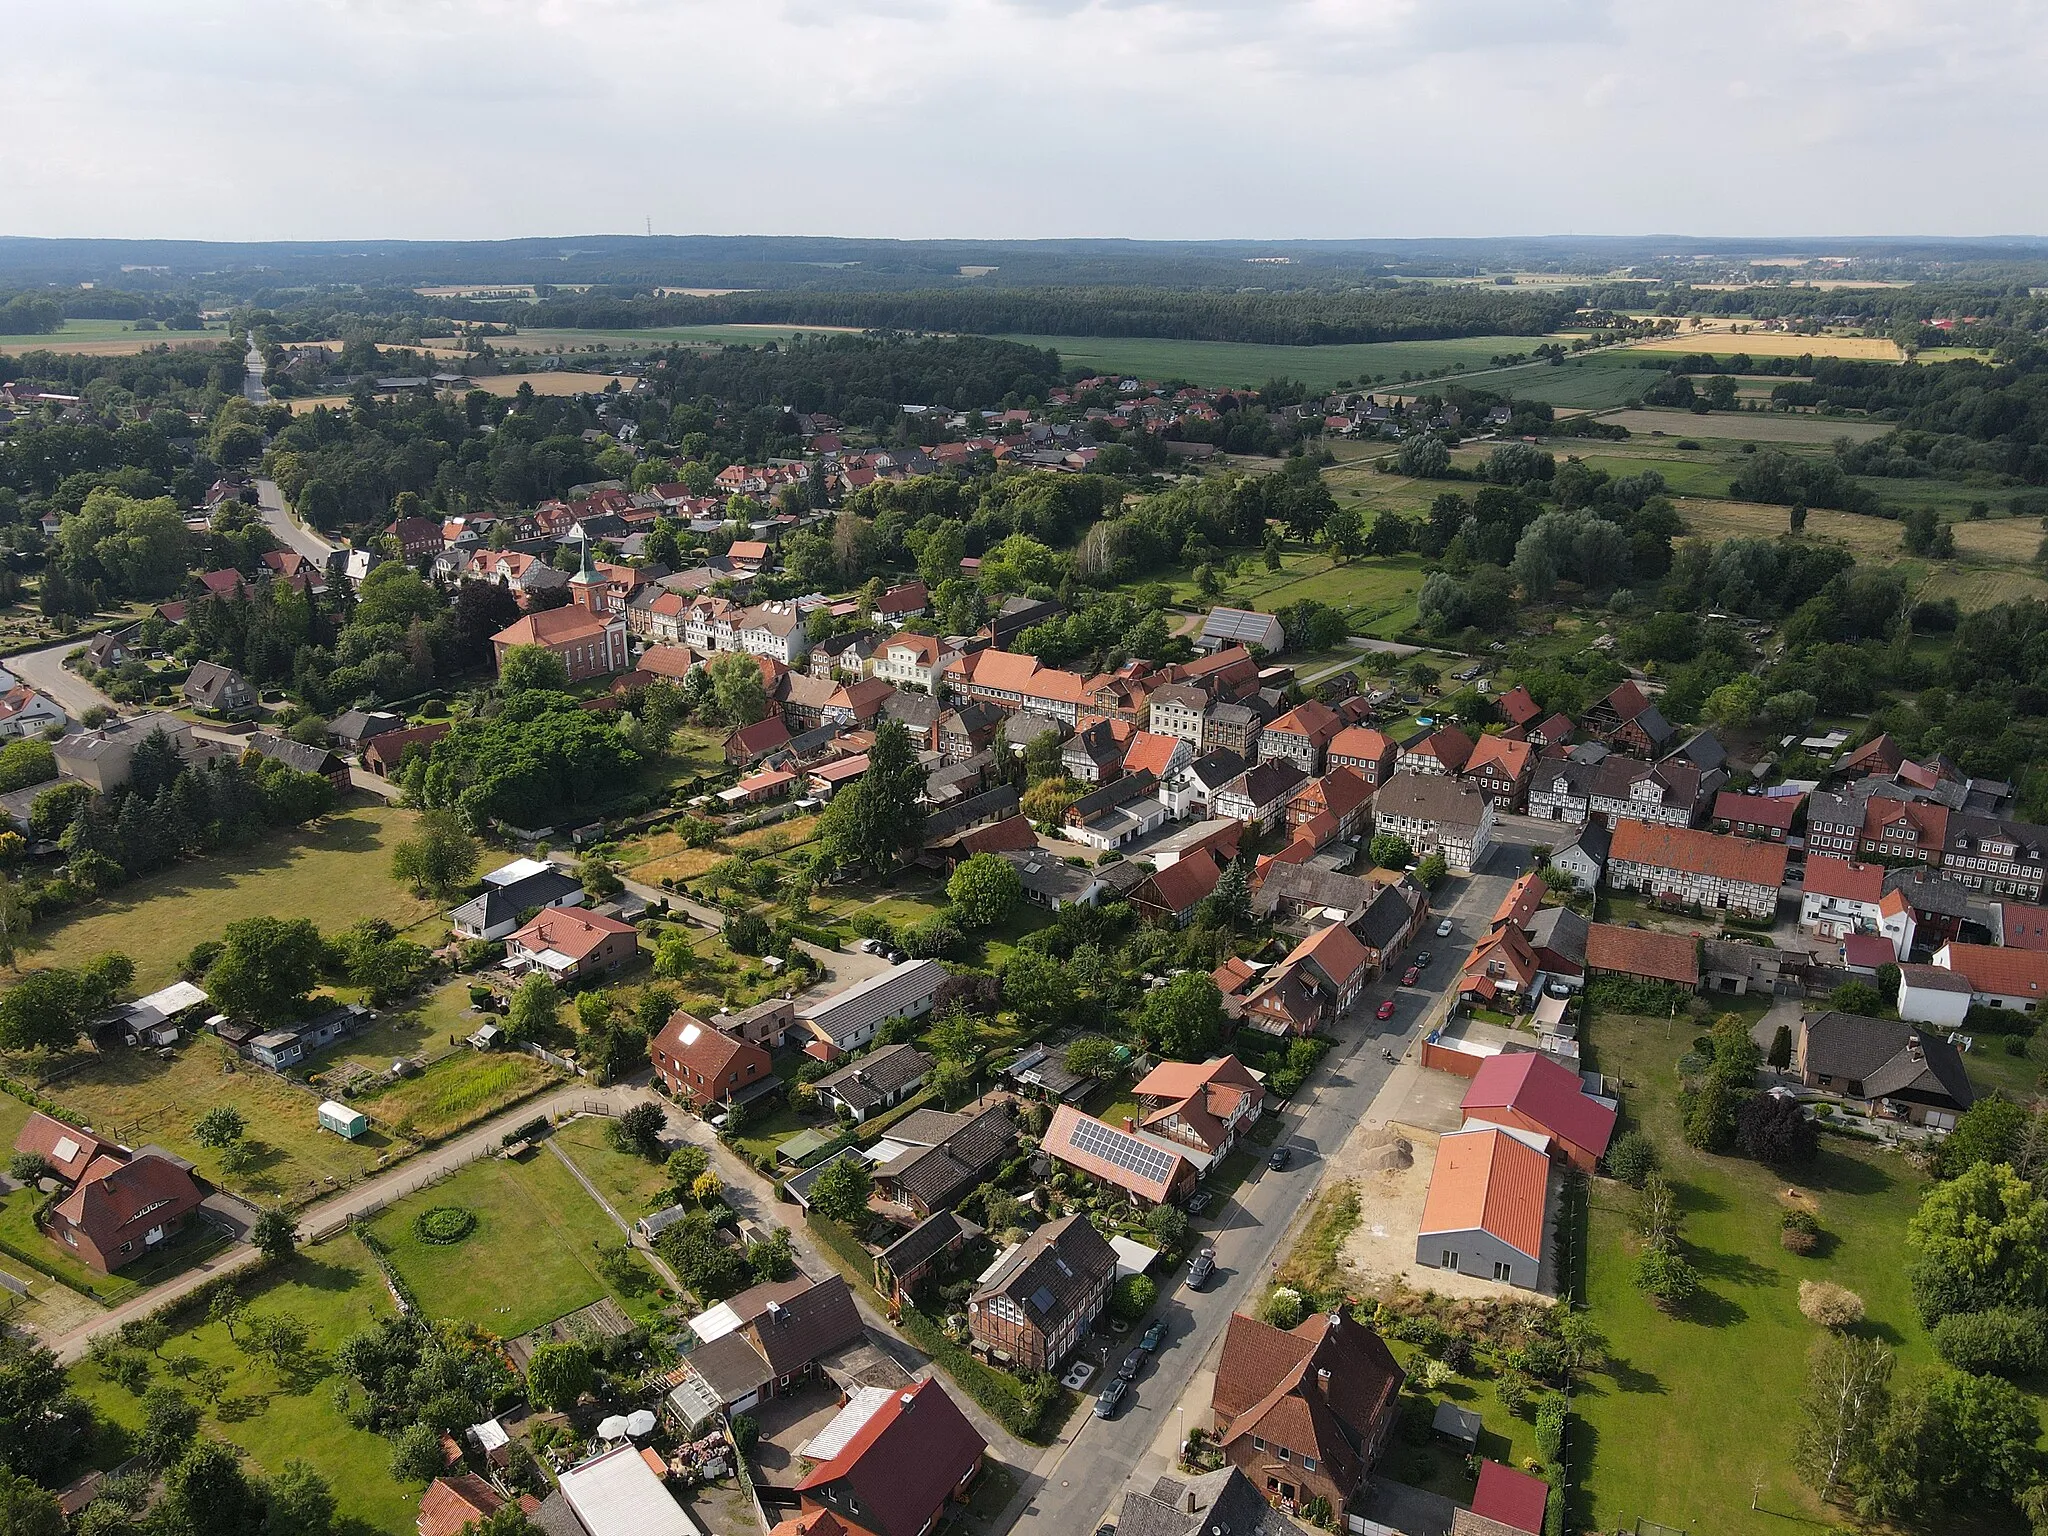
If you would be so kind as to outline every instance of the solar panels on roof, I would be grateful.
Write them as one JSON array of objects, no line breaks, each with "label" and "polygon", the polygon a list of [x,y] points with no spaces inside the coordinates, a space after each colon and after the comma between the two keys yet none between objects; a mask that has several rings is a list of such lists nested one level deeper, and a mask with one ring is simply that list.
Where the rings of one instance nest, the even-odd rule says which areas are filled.
[{"label": "solar panels on roof", "polygon": [[1204,639],[1244,642],[1248,644],[1266,645],[1276,616],[1256,611],[1218,607],[1210,610],[1205,619],[1202,634]]},{"label": "solar panels on roof", "polygon": [[1034,1308],[1042,1314],[1047,1315],[1052,1313],[1056,1305],[1056,1298],[1050,1288],[1042,1286],[1033,1292],[1031,1302]]},{"label": "solar panels on roof", "polygon": [[1071,1143],[1074,1147],[1126,1170],[1151,1183],[1164,1185],[1173,1173],[1174,1154],[1092,1119],[1081,1121],[1072,1132]]}]

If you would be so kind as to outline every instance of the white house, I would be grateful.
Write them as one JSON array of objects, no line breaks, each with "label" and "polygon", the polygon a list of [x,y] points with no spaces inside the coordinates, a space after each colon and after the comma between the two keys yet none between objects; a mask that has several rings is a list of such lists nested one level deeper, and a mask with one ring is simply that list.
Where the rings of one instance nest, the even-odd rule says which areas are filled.
[{"label": "white house", "polygon": [[13,686],[0,695],[0,739],[11,739],[37,735],[49,727],[67,725],[68,718],[63,710],[45,695],[25,686]]},{"label": "white house", "polygon": [[1491,844],[1495,824],[1493,803],[1473,787],[1449,778],[1398,770],[1380,790],[1373,807],[1375,830],[1405,839],[1419,859],[1439,852],[1453,871],[1469,872],[1482,862]]},{"label": "white house", "polygon": [[1931,965],[1907,964],[1900,966],[1900,985],[1897,1003],[1900,1019],[1929,1024],[1945,1029],[1955,1029],[1965,1021],[1971,1002],[1971,984],[1967,978]]},{"label": "white house", "polygon": [[1858,933],[1882,935],[1892,947],[1894,958],[1902,960],[1909,953],[1916,925],[1910,905],[1898,891],[1884,892],[1885,866],[1872,863],[1860,863],[1820,854],[1808,855],[1801,897],[1800,925],[1822,938],[1839,939]]},{"label": "white house", "polygon": [[914,688],[934,696],[939,694],[939,682],[947,663],[957,652],[948,651],[936,637],[904,632],[893,637],[875,653],[873,676],[900,688]]},{"label": "white house", "polygon": [[2048,952],[2016,948],[1948,942],[1934,952],[1933,965],[1968,980],[1973,1004],[2025,1012],[2035,1012],[2048,994]]}]

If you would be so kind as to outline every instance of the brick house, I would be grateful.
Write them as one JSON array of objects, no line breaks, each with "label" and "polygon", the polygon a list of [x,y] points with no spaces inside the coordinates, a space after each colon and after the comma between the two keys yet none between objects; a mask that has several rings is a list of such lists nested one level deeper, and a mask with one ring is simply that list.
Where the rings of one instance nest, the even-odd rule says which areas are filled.
[{"label": "brick house", "polygon": [[1241,1314],[1233,1314],[1228,1325],[1212,1393],[1213,1432],[1223,1455],[1275,1504],[1291,1512],[1319,1497],[1340,1518],[1364,1492],[1374,1465],[1399,1417],[1399,1394],[1405,1375],[1376,1331],[1339,1313],[1317,1314],[1287,1332]]},{"label": "brick house", "polygon": [[951,1506],[964,1501],[981,1470],[986,1443],[936,1380],[927,1378],[908,1387],[861,1387],[814,1441],[834,1448],[797,1486],[800,1511],[777,1528],[777,1536],[921,1536],[935,1528]]},{"label": "brick house", "polygon": [[1080,1213],[1041,1225],[1000,1262],[970,1296],[966,1312],[975,1351],[1020,1371],[1055,1372],[1079,1345],[1107,1304],[1116,1276],[1116,1252]]},{"label": "brick house", "polygon": [[1586,710],[1582,724],[1588,734],[1619,749],[1638,752],[1652,757],[1662,755],[1675,741],[1677,732],[1634,681],[1625,681],[1604,699]]},{"label": "brick house", "polygon": [[1506,811],[1515,812],[1521,810],[1534,769],[1534,753],[1527,743],[1499,735],[1483,735],[1475,744],[1463,771],[1464,779]]},{"label": "brick house", "polygon": [[1291,826],[1305,826],[1326,814],[1333,824],[1332,838],[1352,838],[1369,824],[1373,788],[1358,770],[1334,765],[1328,773],[1303,785],[1287,802],[1286,821]]},{"label": "brick house", "polygon": [[1132,1093],[1144,1114],[1141,1125],[1149,1132],[1187,1143],[1212,1157],[1226,1156],[1262,1113],[1264,1086],[1233,1054],[1198,1063],[1162,1062],[1137,1083]]},{"label": "brick house", "polygon": [[1328,747],[1345,726],[1342,717],[1326,704],[1310,699],[1267,725],[1258,738],[1258,757],[1261,764],[1278,759],[1291,761],[1310,777],[1322,773]]},{"label": "brick house", "polygon": [[1712,910],[1725,910],[1760,921],[1774,918],[1785,873],[1786,851],[1783,847],[1678,827],[1656,826],[1625,819],[1613,831],[1605,880],[1613,889],[1642,891],[1654,898]]},{"label": "brick house", "polygon": [[496,663],[501,673],[508,653],[519,646],[540,645],[562,658],[571,684],[626,670],[629,664],[627,627],[622,617],[597,614],[575,607],[565,607],[525,615],[492,637]]},{"label": "brick house", "polygon": [[1186,928],[1202,901],[1216,890],[1225,867],[1207,853],[1199,853],[1193,856],[1179,859],[1149,876],[1132,890],[1128,899],[1140,918],[1150,922]]},{"label": "brick house", "polygon": [[698,1107],[716,1103],[729,1103],[757,1084],[773,1079],[772,1061],[767,1051],[760,1046],[716,1030],[686,1011],[676,1010],[649,1044],[656,1076],[678,1098]]},{"label": "brick house", "polygon": [[1716,795],[1712,812],[1712,826],[1716,831],[1757,840],[1783,843],[1787,841],[1805,800],[1803,795],[1755,795],[1724,791]]},{"label": "brick house", "polygon": [[173,1237],[205,1198],[187,1166],[163,1154],[146,1150],[130,1155],[105,1150],[98,1154],[66,1195],[49,1209],[47,1233],[99,1273],[114,1273]]},{"label": "brick house", "polygon": [[595,913],[571,909],[549,909],[506,938],[507,967],[519,974],[538,969],[559,984],[573,984],[597,975],[618,970],[632,959],[637,949],[637,930],[627,923]]}]

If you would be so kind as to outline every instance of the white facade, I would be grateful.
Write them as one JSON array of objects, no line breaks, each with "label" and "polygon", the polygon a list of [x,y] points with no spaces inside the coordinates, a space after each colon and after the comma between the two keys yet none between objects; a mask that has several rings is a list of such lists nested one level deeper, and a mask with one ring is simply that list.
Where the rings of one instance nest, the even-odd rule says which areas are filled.
[{"label": "white facade", "polygon": [[1596,890],[1604,871],[1604,864],[1590,854],[1577,842],[1552,854],[1551,863],[1571,876],[1577,889],[1583,893]]},{"label": "white facade", "polygon": [[1476,824],[1439,821],[1431,818],[1379,811],[1375,816],[1374,833],[1390,833],[1405,840],[1420,859],[1439,852],[1451,870],[1468,874],[1483,860],[1491,845],[1495,827],[1493,803],[1482,799],[1481,817]]},{"label": "white facade", "polygon": [[891,641],[875,654],[873,676],[900,688],[913,687],[936,697],[939,692],[939,680],[951,656],[943,653],[928,637],[913,637],[913,642]]},{"label": "white facade", "polygon": [[1964,1024],[1972,999],[1968,990],[1927,983],[1926,977],[1917,984],[1912,973],[1923,971],[1922,966],[1903,967],[1896,1006],[1901,1019],[1953,1030]]},{"label": "white facade", "polygon": [[1779,893],[1778,887],[1728,879],[1720,876],[1612,858],[1607,866],[1606,879],[1611,888],[1624,891],[1641,890],[1657,896],[1672,896],[1685,903],[1705,909],[1726,910],[1763,921],[1775,917]]}]

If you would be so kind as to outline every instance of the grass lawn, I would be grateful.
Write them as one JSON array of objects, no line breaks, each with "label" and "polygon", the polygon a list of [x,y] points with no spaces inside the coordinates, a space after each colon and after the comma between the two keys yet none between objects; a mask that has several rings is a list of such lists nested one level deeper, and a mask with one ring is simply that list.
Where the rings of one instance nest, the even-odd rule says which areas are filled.
[{"label": "grass lawn", "polygon": [[307,1076],[319,1084],[348,1077],[350,1067],[386,1072],[395,1060],[424,1057],[431,1060],[471,1050],[464,1042],[483,1019],[468,1008],[469,977],[458,977],[422,996],[409,1000],[389,1010],[380,1011],[373,1025],[341,1041],[314,1061]]},{"label": "grass lawn", "polygon": [[[154,1141],[195,1162],[204,1176],[245,1192],[297,1201],[318,1194],[328,1180],[370,1172],[399,1148],[388,1135],[375,1129],[353,1143],[317,1128],[317,1093],[239,1060],[228,1046],[209,1034],[193,1038],[167,1060],[149,1052],[118,1048],[102,1053],[81,1052],[82,1066],[40,1089],[99,1133],[133,1146]],[[191,1134],[198,1119],[215,1106],[232,1106],[244,1116],[249,1138],[263,1150],[254,1170],[231,1177],[221,1174],[217,1152],[198,1143]],[[9,1063],[10,1075],[21,1075],[21,1063]]]},{"label": "grass lawn", "polygon": [[[367,1254],[353,1237],[344,1236],[305,1252],[284,1271],[253,1281],[245,1288],[253,1314],[291,1313],[309,1326],[309,1356],[321,1363],[290,1381],[244,1355],[220,1325],[205,1321],[204,1313],[187,1313],[179,1320],[181,1329],[161,1350],[165,1360],[224,1366],[233,1373],[217,1407],[204,1410],[204,1431],[245,1449],[254,1471],[273,1475],[291,1458],[305,1459],[325,1475],[339,1500],[337,1532],[369,1530],[407,1536],[414,1530],[420,1488],[395,1482],[389,1471],[390,1442],[373,1432],[351,1428],[333,1408],[333,1382],[325,1364],[339,1344],[390,1311],[389,1296]],[[103,1418],[132,1433],[142,1425],[141,1401],[84,1362],[71,1372],[73,1384]],[[168,1364],[153,1371],[154,1381],[176,1383],[174,1369]]]},{"label": "grass lawn", "polygon": [[[466,1319],[504,1337],[513,1337],[611,1294],[595,1263],[601,1250],[620,1248],[625,1238],[558,1159],[541,1149],[514,1163],[494,1158],[472,1164],[454,1177],[393,1204],[370,1225],[428,1314]],[[413,1233],[416,1214],[435,1206],[462,1206],[478,1215],[478,1227],[466,1240],[450,1245],[423,1244]]]},{"label": "grass lawn", "polygon": [[703,874],[726,857],[737,855],[768,856],[808,841],[818,820],[814,816],[792,818],[717,841],[714,845],[692,849],[674,832],[662,832],[628,841],[618,850],[621,861],[636,880],[656,885],[665,878],[685,881]]},{"label": "grass lawn", "polygon": [[245,917],[280,914],[310,918],[327,934],[369,917],[382,917],[402,929],[428,915],[433,905],[413,896],[390,877],[390,849],[409,830],[415,813],[381,803],[352,805],[306,831],[279,833],[244,851],[194,860],[135,882],[28,938],[17,967],[74,966],[106,950],[119,950],[135,960],[137,992],[147,992],[176,980],[179,962],[200,940],[217,939],[228,924]]},{"label": "grass lawn", "polygon": [[376,1120],[393,1127],[409,1124],[413,1133],[426,1140],[440,1139],[486,1118],[560,1078],[562,1074],[525,1052],[478,1052],[463,1050],[443,1058],[415,1077],[399,1080],[384,1092],[354,1101]]},{"label": "grass lawn", "polygon": [[1631,1283],[1637,1197],[1623,1186],[1596,1179],[1591,1198],[1587,1299],[1592,1319],[1608,1338],[1613,1368],[1588,1377],[1574,1404],[1584,1423],[1577,1454],[1583,1528],[1612,1530],[1644,1517],[1682,1528],[1746,1534],[1834,1524],[1790,1468],[1792,1434],[1805,1384],[1807,1354],[1818,1332],[1796,1309],[1801,1279],[1832,1279],[1864,1297],[1871,1331],[1897,1349],[1902,1377],[1937,1364],[1911,1302],[1902,1258],[1905,1227],[1927,1182],[1900,1157],[1840,1137],[1823,1136],[1821,1157],[1796,1183],[1815,1203],[1827,1240],[1814,1257],[1790,1255],[1778,1243],[1786,1180],[1752,1161],[1695,1153],[1678,1137],[1673,1064],[1697,1028],[1603,1014],[1589,1031],[1594,1067],[1624,1079],[1624,1112],[1655,1141],[1682,1203],[1684,1251],[1702,1275],[1702,1295],[1681,1316],[1665,1317]]},{"label": "grass lawn", "polygon": [[658,1197],[668,1189],[668,1179],[661,1164],[613,1149],[607,1134],[611,1122],[603,1117],[586,1115],[554,1131],[554,1139],[620,1214],[631,1220],[655,1208]]},{"label": "grass lawn", "polygon": [[779,1100],[770,1112],[763,1114],[750,1113],[744,1122],[741,1134],[736,1138],[738,1145],[752,1156],[773,1159],[779,1145],[804,1131],[815,1129],[828,1136],[836,1134],[837,1126],[832,1116],[826,1115],[805,1118]]}]

